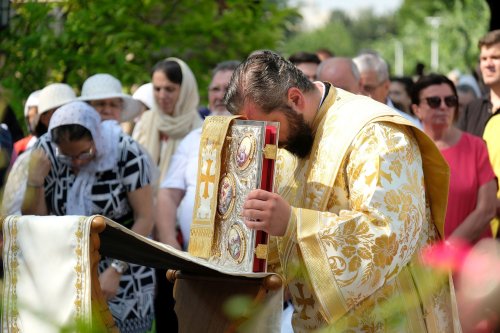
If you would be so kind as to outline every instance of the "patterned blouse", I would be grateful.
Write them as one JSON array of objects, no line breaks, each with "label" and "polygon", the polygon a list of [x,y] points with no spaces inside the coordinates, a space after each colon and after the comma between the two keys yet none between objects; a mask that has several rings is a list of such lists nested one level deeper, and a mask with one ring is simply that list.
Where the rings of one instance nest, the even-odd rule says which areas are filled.
[{"label": "patterned blouse", "polygon": [[[111,169],[96,173],[95,183],[92,187],[91,195],[92,205],[92,214],[98,214],[103,215],[129,228],[133,225],[133,213],[127,197],[127,192],[131,192],[151,183],[151,177],[148,168],[147,157],[137,142],[127,135],[122,133],[119,138],[118,157],[115,166]],[[60,215],[66,215],[66,203],[68,190],[74,181],[75,176],[70,167],[58,161],[55,150],[55,146],[49,142],[46,136],[42,136],[35,146],[44,148],[51,162],[51,169],[45,180],[45,199],[49,214]]]}]

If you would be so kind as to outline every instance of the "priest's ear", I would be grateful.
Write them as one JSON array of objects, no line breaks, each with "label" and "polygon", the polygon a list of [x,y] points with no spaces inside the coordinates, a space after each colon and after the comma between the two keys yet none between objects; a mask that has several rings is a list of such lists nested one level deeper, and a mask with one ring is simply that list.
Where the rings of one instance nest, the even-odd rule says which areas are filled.
[{"label": "priest's ear", "polygon": [[305,100],[303,92],[298,88],[296,87],[290,87],[287,94],[288,104],[290,106],[296,110],[303,111],[305,106]]}]

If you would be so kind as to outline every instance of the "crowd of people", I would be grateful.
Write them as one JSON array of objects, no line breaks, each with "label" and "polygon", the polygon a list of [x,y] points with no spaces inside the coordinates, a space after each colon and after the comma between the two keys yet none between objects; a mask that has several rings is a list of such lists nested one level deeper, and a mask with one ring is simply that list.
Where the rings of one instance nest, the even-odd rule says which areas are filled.
[{"label": "crowd of people", "polygon": [[[184,251],[189,245],[202,123],[205,116],[239,114],[250,120],[280,121],[279,148],[274,193],[254,189],[245,200],[242,217],[249,228],[266,231],[276,245],[267,269],[281,273],[287,282],[287,305],[282,331],[308,332],[328,326],[337,331],[460,332],[460,319],[469,332],[491,332],[498,318],[498,304],[488,305],[495,315],[457,318],[456,294],[468,284],[442,281],[429,291],[425,287],[429,280],[415,269],[422,263],[421,251],[444,240],[450,248],[464,244],[473,247],[482,239],[495,239],[498,235],[500,155],[499,136],[500,115],[500,30],[493,30],[479,40],[479,70],[476,76],[428,73],[415,77],[391,77],[387,62],[375,52],[364,52],[352,58],[330,54],[324,49],[317,53],[298,52],[287,59],[273,51],[257,50],[244,59],[222,61],[213,70],[208,92],[208,113],[201,108],[196,78],[186,62],[173,56],[158,62],[152,69],[151,79],[131,95],[124,93],[120,80],[107,73],[96,73],[83,82],[79,95],[66,83],[51,83],[27,96],[24,113],[28,135],[16,142],[6,127],[0,127],[2,176],[4,187],[1,214],[64,215],[103,215],[142,235]],[[165,280],[165,271],[103,257],[99,265],[100,285],[120,332],[148,332],[154,325],[157,332],[177,331],[171,284]],[[402,300],[399,314],[388,313],[384,304],[396,294]],[[462,274],[456,270],[452,279],[461,280]]]}]

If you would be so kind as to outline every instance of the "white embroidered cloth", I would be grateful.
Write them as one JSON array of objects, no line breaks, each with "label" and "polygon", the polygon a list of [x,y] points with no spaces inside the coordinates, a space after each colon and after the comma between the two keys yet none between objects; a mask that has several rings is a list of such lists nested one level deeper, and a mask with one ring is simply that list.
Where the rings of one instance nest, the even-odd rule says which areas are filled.
[{"label": "white embroidered cloth", "polygon": [[[60,332],[62,327],[75,324],[75,318],[82,320],[82,325],[90,325],[91,315],[91,286],[89,248],[91,217],[69,216],[8,216],[3,223],[4,245],[3,251],[4,273],[2,320],[2,332],[35,332],[39,333]],[[76,331],[74,327],[69,331]]]}]

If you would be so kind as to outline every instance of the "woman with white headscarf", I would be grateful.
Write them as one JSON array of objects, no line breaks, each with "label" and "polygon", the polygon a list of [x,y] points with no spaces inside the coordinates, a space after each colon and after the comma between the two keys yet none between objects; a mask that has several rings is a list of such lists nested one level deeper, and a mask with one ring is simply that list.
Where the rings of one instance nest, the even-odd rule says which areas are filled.
[{"label": "woman with white headscarf", "polygon": [[[177,58],[167,58],[157,63],[152,70],[152,83],[154,102],[150,111],[144,113],[136,125],[132,135],[150,154],[154,163],[158,165],[160,175],[158,180],[164,179],[170,164],[171,158],[180,142],[189,132],[202,125],[202,120],[197,110],[199,99],[197,83],[192,72],[185,62]],[[156,275],[158,283],[155,301],[156,317],[156,327],[159,332],[168,331],[176,331],[177,320],[173,310],[172,285],[165,279],[165,271],[157,270]]]},{"label": "woman with white headscarf", "polygon": [[175,151],[180,141],[193,129],[201,126],[202,120],[197,110],[199,99],[197,83],[192,72],[185,62],[177,58],[172,57],[158,62],[152,69],[152,80],[154,99],[154,104],[150,112],[144,113],[134,129],[132,137],[145,147],[154,161],[159,167],[160,175],[159,180],[163,179],[169,165],[171,157]]},{"label": "woman with white headscarf", "polygon": [[9,173],[4,189],[0,213],[5,216],[8,215],[21,215],[21,207],[26,189],[26,183],[28,172],[28,165],[31,154],[31,149],[35,144],[37,138],[45,134],[47,131],[51,116],[57,108],[77,99],[74,91],[69,85],[62,83],[53,83],[48,85],[34,95],[30,95],[26,104],[25,112],[29,112],[29,108],[37,105],[32,109],[36,109],[36,114],[31,115],[31,130],[33,130],[33,134],[36,138],[31,147],[17,157]]},{"label": "woman with white headscarf", "polygon": [[[123,132],[111,121],[102,122],[98,113],[88,103],[77,101],[65,105],[56,110],[51,119],[48,132],[39,139],[31,155],[28,176],[27,189],[22,208],[23,214],[44,215],[79,215],[88,216],[96,214],[103,215],[146,237],[151,233],[153,225],[152,212],[152,194],[149,159],[138,144]],[[127,263],[109,258],[105,258],[99,263],[100,284],[116,323],[121,332],[144,332],[150,329],[153,319],[154,269]]]}]

